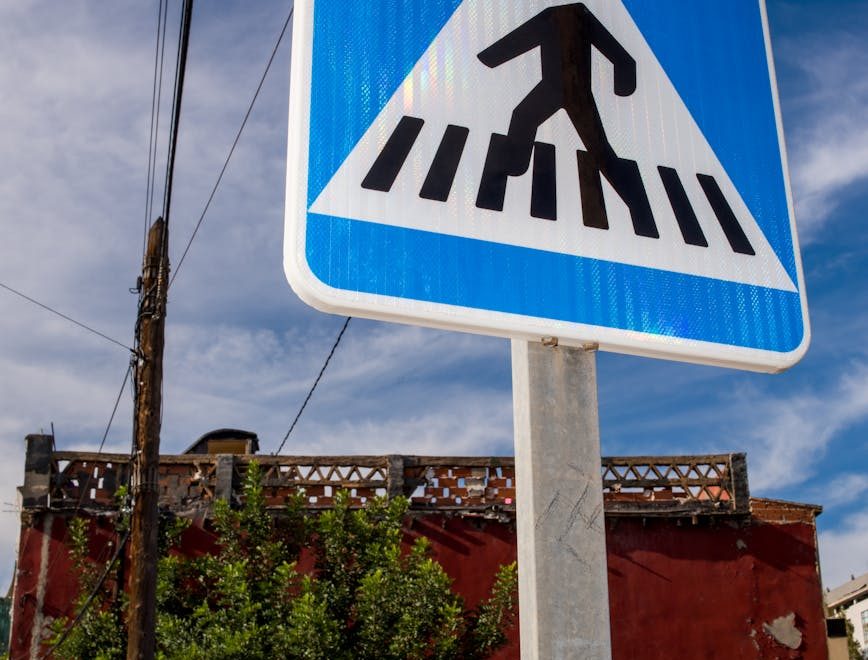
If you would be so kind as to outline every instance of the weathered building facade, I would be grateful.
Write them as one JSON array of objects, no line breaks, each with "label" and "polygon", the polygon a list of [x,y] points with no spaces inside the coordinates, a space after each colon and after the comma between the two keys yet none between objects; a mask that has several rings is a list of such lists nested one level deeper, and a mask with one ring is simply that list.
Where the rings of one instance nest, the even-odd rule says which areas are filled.
[{"label": "weathered building facade", "polygon": [[[618,660],[769,658],[827,658],[825,616],[818,568],[815,519],[817,506],[750,498],[744,454],[711,456],[604,458],[601,473],[604,488],[613,655]],[[336,490],[347,489],[357,506],[378,495],[407,495],[412,504],[405,528],[408,543],[419,534],[430,539],[436,557],[453,579],[455,588],[472,607],[488,592],[497,565],[515,560],[515,480],[513,458],[384,456],[262,456],[202,453],[160,457],[161,506],[194,521],[183,537],[183,551],[193,553],[208,551],[215,541],[206,524],[216,499],[236,501],[250,460],[261,463],[268,505],[279,510],[290,495],[303,490],[311,509],[329,508]],[[92,557],[105,560],[115,552],[115,491],[129,479],[129,456],[54,451],[51,436],[28,436],[18,565],[12,604],[11,659],[41,657],[47,627],[55,617],[70,616],[77,585],[69,564],[67,525],[73,514],[93,517]],[[512,631],[511,643],[497,658],[518,658],[517,630]]]},{"label": "weathered building facade", "polygon": [[825,602],[830,611],[847,619],[852,626],[854,640],[860,646],[864,658],[868,658],[868,573],[857,576],[852,576],[849,581],[825,593]]}]

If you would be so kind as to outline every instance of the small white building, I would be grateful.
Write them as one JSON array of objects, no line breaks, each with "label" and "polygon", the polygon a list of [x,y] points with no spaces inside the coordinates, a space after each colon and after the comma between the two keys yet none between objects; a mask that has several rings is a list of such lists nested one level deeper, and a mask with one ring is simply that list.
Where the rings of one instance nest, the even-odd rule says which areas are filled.
[{"label": "small white building", "polygon": [[860,645],[863,651],[863,657],[868,658],[868,572],[826,592],[825,597],[826,604],[830,612],[840,613],[852,623],[854,630],[854,638]]}]

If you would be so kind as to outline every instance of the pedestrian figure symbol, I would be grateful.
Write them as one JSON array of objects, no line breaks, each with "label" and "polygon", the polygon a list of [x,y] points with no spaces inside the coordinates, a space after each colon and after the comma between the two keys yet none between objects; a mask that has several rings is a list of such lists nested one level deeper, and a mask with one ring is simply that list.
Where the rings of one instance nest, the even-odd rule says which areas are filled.
[{"label": "pedestrian figure symbol", "polygon": [[[492,132],[478,185],[475,204],[478,209],[503,212],[509,178],[524,176],[531,168],[530,217],[554,221],[558,219],[558,188],[556,178],[556,145],[536,140],[538,129],[560,111],[564,110],[583,145],[575,154],[582,223],[585,227],[608,230],[609,222],[602,181],[606,180],[628,209],[635,235],[659,240],[660,235],[638,161],[618,155],[608,139],[592,85],[594,49],[613,65],[613,94],[619,97],[629,97],[637,91],[637,61],[583,2],[546,8],[480,51],[476,58],[492,70],[530,51],[539,49],[541,80],[512,109],[507,134]],[[423,117],[402,116],[360,185],[365,189],[389,193],[425,124]],[[449,123],[418,194],[422,199],[447,202],[471,129]],[[656,168],[685,244],[708,248],[708,242],[677,170],[662,164]],[[714,176],[696,172],[696,178],[733,253],[755,256],[755,251]]]},{"label": "pedestrian figure symbol", "polygon": [[[542,79],[513,111],[507,136],[493,134],[477,200],[477,207],[502,211],[508,177],[524,175],[529,166],[532,152],[536,152],[536,161],[553,160],[554,151],[535,141],[537,129],[561,109],[565,110],[585,146],[585,151],[577,153],[585,225],[606,229],[608,225],[599,177],[604,176],[629,208],[636,234],[655,238],[659,236],[636,161],[619,158],[608,141],[592,91],[592,48],[596,47],[614,66],[614,94],[627,97],[636,90],[636,62],[582,2],[545,9],[480,53],[478,57],[487,67],[496,67],[534,48],[540,48]],[[536,194],[531,215],[556,220],[556,205]],[[547,172],[554,169],[540,162]]]}]

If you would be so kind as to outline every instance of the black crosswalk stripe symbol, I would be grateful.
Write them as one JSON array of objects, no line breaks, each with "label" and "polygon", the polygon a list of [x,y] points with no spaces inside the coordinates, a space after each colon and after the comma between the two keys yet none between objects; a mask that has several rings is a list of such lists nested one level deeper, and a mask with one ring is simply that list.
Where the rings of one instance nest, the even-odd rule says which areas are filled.
[{"label": "black crosswalk stripe symbol", "polygon": [[403,116],[390,137],[362,183],[362,187],[367,189],[388,192],[391,188],[410,152],[424,124],[424,120],[418,118]]},{"label": "black crosswalk stripe symbol", "polygon": [[[619,157],[603,172],[599,162],[586,151],[576,150],[578,185],[584,226],[607,231],[609,225],[601,179],[606,178],[630,209],[635,235],[649,238],[660,238],[637,162]],[[361,184],[364,189],[389,193],[412,150],[426,122],[420,118],[403,116],[375,160]],[[468,128],[450,124],[446,128],[419,192],[421,198],[438,202],[447,202],[470,134]],[[558,220],[557,207],[556,146],[543,142],[533,142],[530,217],[551,221]],[[709,244],[677,169],[661,165],[657,170],[685,244],[702,247]],[[493,133],[480,181],[476,202],[478,208],[502,212],[510,173],[497,156],[505,151],[508,137]],[[733,252],[746,255],[755,255],[755,251],[715,178],[709,174],[697,173],[696,178]]]}]

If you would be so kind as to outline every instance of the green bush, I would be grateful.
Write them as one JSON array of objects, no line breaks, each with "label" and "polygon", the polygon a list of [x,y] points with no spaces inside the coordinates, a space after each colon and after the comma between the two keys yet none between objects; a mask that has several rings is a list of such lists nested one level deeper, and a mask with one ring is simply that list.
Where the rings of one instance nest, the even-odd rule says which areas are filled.
[{"label": "green bush", "polygon": [[[157,609],[157,657],[165,659],[261,659],[346,660],[483,659],[505,644],[505,632],[514,622],[516,611],[517,573],[515,563],[498,569],[490,597],[471,612],[451,589],[451,580],[432,557],[427,539],[418,538],[408,553],[401,550],[402,524],[409,505],[405,498],[375,499],[362,509],[351,509],[347,492],[336,493],[334,507],[317,515],[304,509],[302,495],[291,501],[283,515],[273,519],[265,507],[259,465],[251,463],[243,486],[243,506],[236,510],[218,501],[213,519],[220,547],[216,554],[191,559],[170,551],[187,525],[183,520],[165,521],[161,535],[163,555],[158,568]],[[103,593],[53,654],[59,658],[97,658],[109,660],[125,657],[124,604]],[[73,521],[71,555],[81,578],[78,605],[82,605],[102,572],[87,561],[87,522]],[[313,575],[300,574],[295,566],[303,547],[311,548],[316,559]],[[61,619],[55,623],[56,642],[70,622]]]}]

